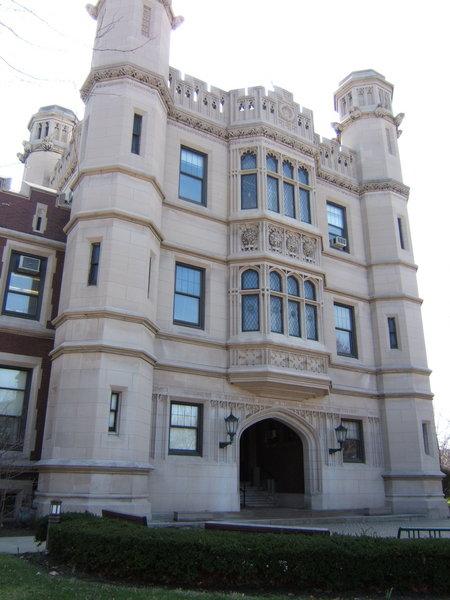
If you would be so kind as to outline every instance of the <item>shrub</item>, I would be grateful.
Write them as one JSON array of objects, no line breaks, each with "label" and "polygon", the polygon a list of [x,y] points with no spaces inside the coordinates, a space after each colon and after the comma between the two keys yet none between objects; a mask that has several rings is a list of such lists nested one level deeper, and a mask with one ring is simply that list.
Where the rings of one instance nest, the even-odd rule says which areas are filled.
[{"label": "shrub", "polygon": [[[45,542],[47,538],[48,522],[48,515],[36,520],[35,535],[35,540],[40,543]],[[72,521],[78,521],[82,523],[86,522],[86,519],[94,519],[99,518],[92,514],[87,512],[84,513],[68,512],[61,515],[61,520],[65,522]]]},{"label": "shrub", "polygon": [[340,536],[322,537],[307,537],[284,534],[256,534],[185,529],[150,529],[127,523],[92,517],[66,518],[50,531],[52,557],[86,572],[110,578],[149,584],[160,584],[221,589],[287,590],[299,593],[311,590],[318,590],[330,592],[380,590],[393,588],[397,591],[442,592],[450,590],[450,540],[405,540],[374,538],[353,538]]}]

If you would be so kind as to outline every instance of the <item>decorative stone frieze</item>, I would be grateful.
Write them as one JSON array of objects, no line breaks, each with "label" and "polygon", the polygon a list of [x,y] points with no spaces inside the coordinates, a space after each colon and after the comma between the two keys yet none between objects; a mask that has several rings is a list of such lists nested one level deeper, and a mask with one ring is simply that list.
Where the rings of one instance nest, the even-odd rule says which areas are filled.
[{"label": "decorative stone frieze", "polygon": [[312,354],[301,350],[297,351],[280,350],[263,347],[255,348],[235,349],[231,350],[231,365],[236,367],[243,366],[256,366],[269,365],[275,367],[292,370],[317,374],[326,374],[328,370],[328,358],[325,356]]}]

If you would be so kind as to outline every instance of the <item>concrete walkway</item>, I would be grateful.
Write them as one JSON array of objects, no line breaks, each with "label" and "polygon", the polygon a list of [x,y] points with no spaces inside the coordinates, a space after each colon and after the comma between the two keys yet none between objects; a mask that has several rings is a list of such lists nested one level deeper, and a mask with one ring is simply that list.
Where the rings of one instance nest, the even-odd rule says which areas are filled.
[{"label": "concrete walkway", "polygon": [[22,537],[0,537],[0,554],[12,554],[35,553],[45,551],[45,544],[38,546],[34,539],[34,536],[26,536]]}]

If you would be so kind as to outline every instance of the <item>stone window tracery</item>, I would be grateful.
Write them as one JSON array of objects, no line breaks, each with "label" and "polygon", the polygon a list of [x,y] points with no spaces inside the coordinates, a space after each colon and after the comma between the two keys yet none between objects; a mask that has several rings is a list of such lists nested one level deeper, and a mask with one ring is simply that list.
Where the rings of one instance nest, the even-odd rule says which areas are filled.
[{"label": "stone window tracery", "polygon": [[319,337],[318,317],[320,304],[318,298],[318,280],[311,281],[308,276],[286,270],[280,270],[265,264],[266,266],[250,267],[241,272],[240,279],[241,311],[241,332],[253,331],[270,332],[307,340],[318,341]]},{"label": "stone window tracery", "polygon": [[[266,193],[268,210],[283,214],[288,217],[299,220],[305,223],[312,223],[311,206],[311,191],[309,171],[302,165],[295,167],[293,161],[285,158],[282,162],[281,174],[279,168],[279,160],[273,154],[267,153],[266,158],[267,184],[267,189]],[[280,196],[280,185],[282,189],[282,193]]]}]

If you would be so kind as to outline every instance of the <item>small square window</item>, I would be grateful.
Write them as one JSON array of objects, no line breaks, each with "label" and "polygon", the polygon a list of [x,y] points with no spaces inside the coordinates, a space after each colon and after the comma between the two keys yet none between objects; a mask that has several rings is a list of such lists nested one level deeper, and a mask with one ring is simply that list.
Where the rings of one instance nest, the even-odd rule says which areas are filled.
[{"label": "small square window", "polygon": [[179,191],[179,198],[192,202],[206,206],[206,185],[207,157],[206,155],[188,148],[181,147],[180,168]]},{"label": "small square window", "polygon": [[342,420],[342,424],[347,430],[347,437],[342,449],[344,462],[365,462],[363,436],[363,429],[362,422],[358,420]]},{"label": "small square window", "polygon": [[169,448],[169,454],[191,455],[200,456],[202,452],[202,432],[203,406],[198,404],[178,403],[172,401],[170,409]]}]

